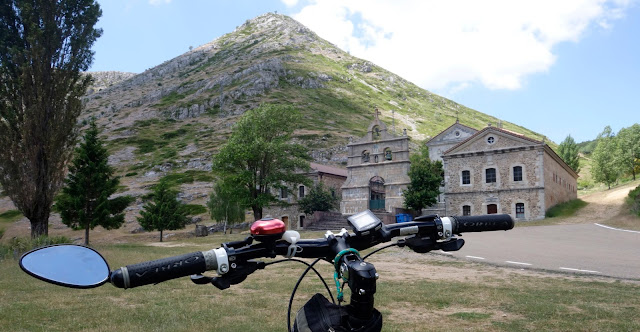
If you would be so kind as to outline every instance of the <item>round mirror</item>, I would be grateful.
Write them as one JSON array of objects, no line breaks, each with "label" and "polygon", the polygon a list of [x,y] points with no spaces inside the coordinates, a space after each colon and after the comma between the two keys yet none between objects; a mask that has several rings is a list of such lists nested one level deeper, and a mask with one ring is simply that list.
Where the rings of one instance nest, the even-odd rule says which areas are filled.
[{"label": "round mirror", "polygon": [[24,254],[20,260],[20,267],[29,274],[39,279],[58,285],[75,288],[88,288],[97,287],[105,283],[109,280],[109,266],[103,257],[96,251],[90,248],[76,245],[56,245],[39,248]]}]

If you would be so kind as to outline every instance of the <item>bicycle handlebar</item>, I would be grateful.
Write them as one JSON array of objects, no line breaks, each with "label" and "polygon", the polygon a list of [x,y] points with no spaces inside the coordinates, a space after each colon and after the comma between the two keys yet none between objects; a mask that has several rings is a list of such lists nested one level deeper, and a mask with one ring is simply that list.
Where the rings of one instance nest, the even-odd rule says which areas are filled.
[{"label": "bicycle handlebar", "polygon": [[[126,266],[112,272],[110,279],[114,286],[126,289],[149,284],[153,284],[181,277],[202,273],[208,270],[217,270],[219,274],[226,274],[230,269],[229,260],[233,259],[237,262],[246,262],[251,259],[269,257],[273,258],[277,255],[286,256],[290,244],[283,240],[278,240],[272,243],[254,243],[245,240],[226,243],[220,248],[150,261]],[[424,252],[434,249],[428,245],[438,240],[449,241],[453,234],[511,229],[515,224],[509,215],[494,215],[451,217],[426,216],[417,218],[415,222],[384,225],[379,231],[368,236],[357,236],[352,233],[342,232],[337,236],[343,236],[348,247],[360,250],[368,249],[380,243],[390,241],[394,237],[406,235],[413,235],[429,241]],[[323,258],[331,262],[337,253],[333,253],[327,237],[318,239],[299,240],[295,245],[303,250],[295,255],[302,258]],[[458,250],[463,243],[451,250]],[[241,247],[235,249],[233,243]]]}]

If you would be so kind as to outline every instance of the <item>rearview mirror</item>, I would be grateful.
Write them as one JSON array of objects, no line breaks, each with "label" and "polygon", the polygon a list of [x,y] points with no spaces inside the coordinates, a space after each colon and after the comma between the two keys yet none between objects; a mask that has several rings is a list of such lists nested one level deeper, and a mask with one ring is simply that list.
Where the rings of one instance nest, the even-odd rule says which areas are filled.
[{"label": "rearview mirror", "polygon": [[101,286],[109,280],[110,269],[104,258],[96,251],[87,247],[76,245],[54,245],[35,249],[23,255],[20,260],[20,267],[28,274],[41,280],[58,285],[73,288],[91,288]]}]

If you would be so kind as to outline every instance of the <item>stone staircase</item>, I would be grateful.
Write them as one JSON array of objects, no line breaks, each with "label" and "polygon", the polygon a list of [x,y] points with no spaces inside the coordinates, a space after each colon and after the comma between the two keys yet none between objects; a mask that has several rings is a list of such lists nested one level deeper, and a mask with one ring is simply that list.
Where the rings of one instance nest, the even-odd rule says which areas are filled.
[{"label": "stone staircase", "polygon": [[347,218],[348,217],[336,212],[334,213],[322,213],[316,212],[313,217],[313,221],[304,227],[305,230],[313,230],[326,231],[324,230],[338,231],[343,228],[351,231],[351,227],[348,222]]},{"label": "stone staircase", "polygon": [[446,216],[445,211],[445,203],[443,202],[439,202],[432,206],[423,209],[422,212],[423,215],[427,215],[436,214],[442,217]]}]

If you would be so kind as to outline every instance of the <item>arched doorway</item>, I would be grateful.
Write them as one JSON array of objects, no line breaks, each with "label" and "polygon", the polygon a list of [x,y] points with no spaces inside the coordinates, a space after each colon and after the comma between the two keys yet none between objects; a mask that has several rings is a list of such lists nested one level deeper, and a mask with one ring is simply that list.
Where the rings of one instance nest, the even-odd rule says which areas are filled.
[{"label": "arched doorway", "polygon": [[370,179],[369,183],[370,195],[370,202],[369,206],[370,210],[385,210],[385,192],[384,179],[378,176],[374,176],[374,177]]}]

